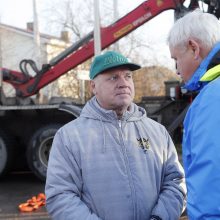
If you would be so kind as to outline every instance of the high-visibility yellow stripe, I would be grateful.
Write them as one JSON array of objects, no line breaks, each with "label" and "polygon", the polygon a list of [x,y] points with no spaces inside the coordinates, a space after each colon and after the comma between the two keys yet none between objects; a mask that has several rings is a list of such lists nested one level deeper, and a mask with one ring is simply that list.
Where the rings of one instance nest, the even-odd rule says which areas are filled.
[{"label": "high-visibility yellow stripe", "polygon": [[200,80],[201,81],[211,81],[218,77],[219,75],[220,77],[220,64],[210,69],[204,74]]}]

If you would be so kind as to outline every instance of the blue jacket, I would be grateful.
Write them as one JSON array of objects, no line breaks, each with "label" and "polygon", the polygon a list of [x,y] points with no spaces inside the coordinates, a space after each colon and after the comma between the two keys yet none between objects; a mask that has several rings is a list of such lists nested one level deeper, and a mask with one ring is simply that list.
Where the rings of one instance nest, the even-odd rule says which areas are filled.
[{"label": "blue jacket", "polygon": [[183,160],[186,178],[188,198],[187,201],[187,209],[189,220],[220,220],[220,112],[220,54],[220,44],[217,44],[209,54],[203,61],[190,80],[185,86],[188,90],[199,91],[199,92],[190,107],[185,118],[184,123],[183,148]]},{"label": "blue jacket", "polygon": [[92,98],[85,106],[80,117],[61,128],[56,134],[50,154],[46,185],[47,209],[53,220],[149,220],[151,215],[155,215],[159,216],[164,220],[177,220],[182,212],[185,196],[183,170],[178,161],[176,150],[168,133],[164,127],[151,119],[147,118],[145,110],[132,103],[130,111],[125,113],[121,121],[118,120],[115,112],[102,109],[97,103],[96,99]]}]

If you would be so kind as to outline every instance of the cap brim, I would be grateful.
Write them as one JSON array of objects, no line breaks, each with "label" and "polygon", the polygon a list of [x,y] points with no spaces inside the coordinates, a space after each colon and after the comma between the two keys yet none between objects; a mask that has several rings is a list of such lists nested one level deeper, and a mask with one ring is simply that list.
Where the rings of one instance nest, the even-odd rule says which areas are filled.
[{"label": "cap brim", "polygon": [[130,64],[121,65],[123,66],[127,66],[130,70],[134,71],[139,69],[142,67],[140,65],[132,63],[128,63]]},{"label": "cap brim", "polygon": [[141,66],[133,63],[125,63],[127,64],[112,65],[112,66],[102,70],[103,71],[99,73],[103,73],[105,71],[120,67],[126,67],[132,71],[133,71],[137,70],[141,68]]}]

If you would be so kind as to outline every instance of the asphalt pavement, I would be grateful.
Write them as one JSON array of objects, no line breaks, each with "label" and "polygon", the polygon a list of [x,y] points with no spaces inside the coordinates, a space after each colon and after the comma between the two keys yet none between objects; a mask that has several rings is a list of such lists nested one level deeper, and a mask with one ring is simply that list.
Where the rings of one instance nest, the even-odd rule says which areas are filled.
[{"label": "asphalt pavement", "polygon": [[44,188],[45,184],[39,180],[30,172],[13,172],[3,179],[0,180],[0,220],[37,220],[47,220],[51,219],[47,213],[44,206],[30,213],[20,212],[18,208],[18,204],[25,203],[29,198],[30,200],[33,196],[37,196],[40,193],[44,192]]}]

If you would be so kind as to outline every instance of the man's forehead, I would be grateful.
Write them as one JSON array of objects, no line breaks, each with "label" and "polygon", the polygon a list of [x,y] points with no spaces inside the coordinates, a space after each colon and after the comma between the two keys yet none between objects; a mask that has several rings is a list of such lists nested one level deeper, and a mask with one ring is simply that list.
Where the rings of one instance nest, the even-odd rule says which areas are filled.
[{"label": "man's forehead", "polygon": [[132,73],[132,72],[128,67],[122,66],[124,67],[118,67],[106,70],[105,72],[104,70],[102,74],[121,74],[127,72],[125,73],[129,72],[127,73]]}]

